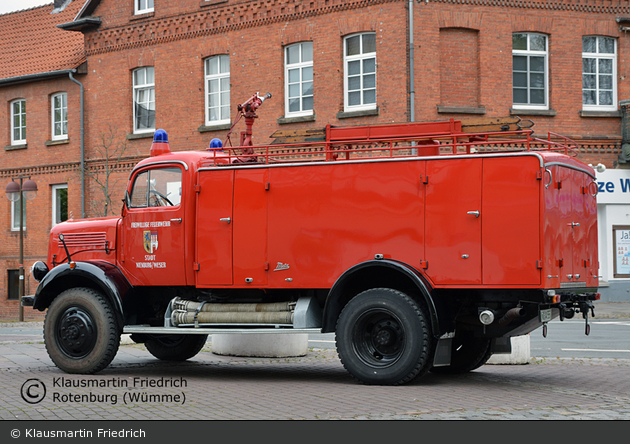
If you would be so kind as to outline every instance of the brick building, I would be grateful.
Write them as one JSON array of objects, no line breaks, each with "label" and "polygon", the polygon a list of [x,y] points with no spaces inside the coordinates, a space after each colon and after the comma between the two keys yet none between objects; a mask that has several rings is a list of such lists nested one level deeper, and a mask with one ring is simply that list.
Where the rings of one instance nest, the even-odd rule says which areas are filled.
[{"label": "brick building", "polygon": [[[81,126],[81,89],[79,83],[83,82],[86,62],[82,37],[56,29],[56,24],[72,19],[79,12],[80,6],[76,1],[63,8],[64,1],[56,6],[52,5],[0,15],[0,128],[1,145],[4,149],[0,153],[0,183],[3,193],[0,205],[0,319],[18,319],[19,218],[20,202],[11,202],[4,196],[4,188],[15,178],[19,184],[19,177],[29,177],[37,183],[38,193],[34,200],[26,201],[23,225],[23,255],[26,274],[25,290],[28,295],[34,293],[37,282],[30,278],[29,269],[33,262],[46,256],[48,233],[53,224],[68,218],[68,214],[80,215],[80,180]],[[24,319],[40,318],[41,314],[24,308]]]},{"label": "brick building", "polygon": [[[77,164],[80,160],[77,87],[65,76],[48,92],[31,92],[41,98],[53,91],[68,91],[68,141],[62,153],[47,145],[44,135],[33,150],[29,131],[27,157],[5,149],[0,168],[0,175],[6,183],[10,176],[31,170],[42,190],[64,181],[68,183],[68,208],[77,217],[83,210],[88,216],[117,213],[128,173],[136,161],[148,154],[154,129],[167,130],[172,150],[204,149],[215,136],[223,140],[236,118],[236,106],[256,92],[273,94],[260,110],[253,143],[264,144],[275,129],[321,128],[327,124],[350,125],[517,115],[535,122],[536,135],[545,136],[550,131],[565,135],[580,143],[579,158],[587,163],[602,163],[611,168],[627,166],[619,161],[621,141],[620,100],[630,98],[630,61],[623,56],[630,51],[630,3],[626,0],[427,0],[316,0],[308,2],[287,0],[58,0],[67,7],[50,22],[65,39],[82,39],[86,66],[80,82],[84,85],[86,185],[82,205]],[[36,198],[43,204],[29,234],[27,265],[44,255],[51,212],[50,195]],[[13,100],[27,95],[17,91],[18,86],[0,84],[0,92],[6,104],[0,115],[0,125],[9,145],[8,110]],[[17,245],[14,232],[10,230],[10,204],[0,205],[4,239]],[[3,249],[0,259],[6,268],[15,263],[15,254]],[[27,120],[35,135],[40,121],[28,107]],[[7,297],[6,273],[0,281],[0,302]],[[232,140],[236,145],[242,126],[236,128]],[[47,80],[36,85],[53,85]],[[36,284],[30,279],[31,293]]]}]

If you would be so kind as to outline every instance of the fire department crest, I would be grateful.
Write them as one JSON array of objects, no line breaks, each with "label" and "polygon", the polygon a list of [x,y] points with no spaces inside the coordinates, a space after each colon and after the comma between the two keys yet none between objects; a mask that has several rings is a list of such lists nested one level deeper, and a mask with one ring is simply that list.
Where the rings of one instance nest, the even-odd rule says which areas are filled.
[{"label": "fire department crest", "polygon": [[158,235],[157,231],[152,231],[143,231],[143,242],[144,248],[147,253],[152,254],[158,249]]}]

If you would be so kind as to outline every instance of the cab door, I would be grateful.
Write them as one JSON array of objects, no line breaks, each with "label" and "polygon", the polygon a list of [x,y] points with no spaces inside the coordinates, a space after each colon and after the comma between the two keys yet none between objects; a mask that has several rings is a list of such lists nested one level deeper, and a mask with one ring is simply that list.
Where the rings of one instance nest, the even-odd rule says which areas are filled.
[{"label": "cab door", "polygon": [[123,227],[123,255],[120,261],[126,269],[132,285],[154,286],[171,285],[186,285],[184,258],[185,233],[184,228],[186,223],[182,198],[182,169],[180,165],[161,166],[153,168],[149,167],[138,170],[131,179],[132,187],[129,191],[129,196],[122,221]]}]

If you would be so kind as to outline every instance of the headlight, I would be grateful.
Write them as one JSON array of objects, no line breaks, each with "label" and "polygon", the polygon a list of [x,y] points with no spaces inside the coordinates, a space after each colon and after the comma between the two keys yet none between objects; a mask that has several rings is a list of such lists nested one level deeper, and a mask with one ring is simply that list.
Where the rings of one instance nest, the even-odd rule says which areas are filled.
[{"label": "headlight", "polygon": [[33,265],[31,269],[31,272],[35,280],[39,282],[43,279],[48,272],[49,271],[48,267],[45,263],[41,261],[36,261]]}]

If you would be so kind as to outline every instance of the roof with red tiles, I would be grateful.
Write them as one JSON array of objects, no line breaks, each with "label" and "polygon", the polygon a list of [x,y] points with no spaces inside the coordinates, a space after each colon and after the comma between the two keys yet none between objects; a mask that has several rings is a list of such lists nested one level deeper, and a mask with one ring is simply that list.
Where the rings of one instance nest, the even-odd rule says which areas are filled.
[{"label": "roof with red tiles", "polygon": [[72,0],[61,12],[53,13],[53,3],[33,8],[0,15],[0,79],[4,79],[76,68],[86,60],[84,45],[84,37],[82,33],[61,30],[56,25],[73,21],[78,12],[84,4],[86,0]]}]

